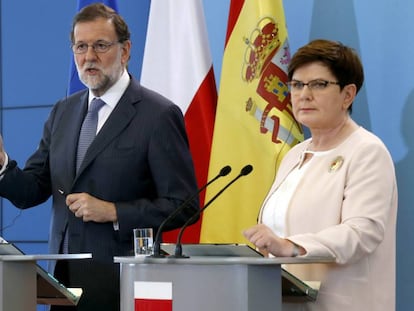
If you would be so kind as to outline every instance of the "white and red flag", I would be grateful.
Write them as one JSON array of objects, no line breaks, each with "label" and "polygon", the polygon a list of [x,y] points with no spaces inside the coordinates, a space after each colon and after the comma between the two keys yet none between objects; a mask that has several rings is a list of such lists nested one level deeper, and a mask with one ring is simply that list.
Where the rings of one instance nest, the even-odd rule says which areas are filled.
[{"label": "white and red flag", "polygon": [[134,310],[137,311],[172,311],[172,282],[151,282],[135,281],[134,284],[134,299],[135,303]]},{"label": "white and red flag", "polygon": [[[202,0],[176,0],[172,1],[152,0],[150,10],[141,78],[142,85],[154,90],[171,100],[180,107],[184,115],[192,155],[199,187],[206,184],[207,180],[217,99],[217,92],[207,34],[203,9]],[[182,242],[193,243],[199,243],[200,225],[201,221],[189,227],[183,236]],[[164,241],[175,242],[177,230],[164,235]],[[200,194],[200,205],[204,206],[204,193]]]}]

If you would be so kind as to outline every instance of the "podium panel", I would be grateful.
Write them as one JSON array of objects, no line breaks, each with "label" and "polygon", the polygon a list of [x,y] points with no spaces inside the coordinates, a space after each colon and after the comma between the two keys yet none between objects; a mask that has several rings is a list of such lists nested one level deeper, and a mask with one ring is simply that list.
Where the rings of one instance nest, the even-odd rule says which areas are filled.
[{"label": "podium panel", "polygon": [[0,311],[16,311],[20,310],[29,311],[36,311],[37,304],[72,305],[76,305],[80,299],[81,289],[68,289],[36,263],[40,260],[71,260],[88,259],[93,256],[90,254],[56,254],[34,255],[26,255],[14,245],[6,242],[0,238]]},{"label": "podium panel", "polygon": [[335,258],[296,257],[264,258],[245,246],[225,245],[184,245],[185,254],[192,256],[184,258],[169,256],[174,247],[170,245],[163,245],[164,252],[167,256],[162,258],[148,256],[140,257],[115,257],[113,261],[120,264],[120,279],[121,311],[138,311],[142,310],[151,311],[167,310],[194,311],[258,311],[282,311],[282,301],[292,301],[296,302],[315,301],[317,294],[317,290],[312,288],[305,282],[290,274],[280,266],[284,264],[324,263],[333,262]]},{"label": "podium panel", "polygon": [[121,311],[135,311],[135,291],[137,284],[144,284],[148,282],[170,283],[172,287],[172,300],[173,310],[224,311],[236,310],[241,311],[254,311],[259,305],[261,311],[277,311],[281,303],[281,282],[280,265],[268,265],[244,264],[240,263],[228,264],[213,263],[208,260],[204,263],[196,262],[192,259],[184,259],[186,264],[174,262],[168,263],[164,262],[156,263],[157,259],[150,263],[135,263],[121,264]]},{"label": "podium panel", "polygon": [[12,311],[23,310],[32,311],[36,310],[36,268],[34,262],[22,261],[0,261],[0,311]]}]

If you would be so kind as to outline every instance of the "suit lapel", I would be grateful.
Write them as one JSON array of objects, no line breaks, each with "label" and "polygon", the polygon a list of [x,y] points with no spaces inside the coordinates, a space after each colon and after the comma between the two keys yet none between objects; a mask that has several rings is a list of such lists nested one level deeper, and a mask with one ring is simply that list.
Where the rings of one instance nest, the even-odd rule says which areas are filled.
[{"label": "suit lapel", "polygon": [[66,171],[69,177],[68,180],[74,180],[76,172],[76,158],[78,139],[80,131],[81,126],[87,110],[87,104],[88,92],[85,92],[76,100],[66,103],[65,110],[59,122],[61,123],[59,128],[64,129],[63,133],[59,134],[65,142],[66,146],[65,147],[66,152],[65,157],[67,160],[65,163],[66,167]]}]

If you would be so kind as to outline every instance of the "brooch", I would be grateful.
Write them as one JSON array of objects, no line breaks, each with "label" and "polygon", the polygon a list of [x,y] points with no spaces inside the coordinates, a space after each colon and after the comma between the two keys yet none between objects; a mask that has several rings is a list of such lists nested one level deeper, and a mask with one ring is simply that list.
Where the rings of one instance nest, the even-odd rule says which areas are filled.
[{"label": "brooch", "polygon": [[329,167],[329,172],[333,172],[339,170],[342,165],[344,161],[344,158],[341,156],[337,156],[332,162]]}]

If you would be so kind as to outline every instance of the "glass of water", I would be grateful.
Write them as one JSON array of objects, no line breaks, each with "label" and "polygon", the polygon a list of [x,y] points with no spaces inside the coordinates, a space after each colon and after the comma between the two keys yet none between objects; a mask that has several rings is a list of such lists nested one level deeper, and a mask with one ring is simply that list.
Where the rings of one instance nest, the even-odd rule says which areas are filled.
[{"label": "glass of water", "polygon": [[134,239],[134,248],[135,256],[150,255],[152,254],[153,246],[153,229],[151,228],[136,228],[138,229],[133,229]]}]

